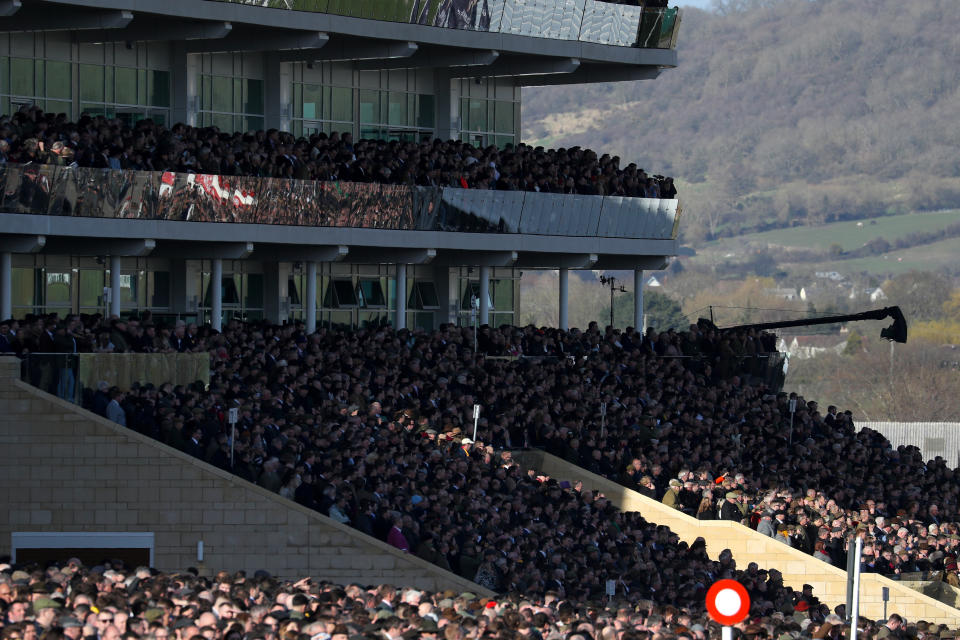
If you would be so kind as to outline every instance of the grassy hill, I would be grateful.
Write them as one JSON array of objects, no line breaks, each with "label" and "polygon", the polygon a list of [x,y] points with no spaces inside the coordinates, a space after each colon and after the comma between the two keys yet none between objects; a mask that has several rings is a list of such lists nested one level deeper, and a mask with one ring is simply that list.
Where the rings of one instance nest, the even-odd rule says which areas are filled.
[{"label": "grassy hill", "polygon": [[697,244],[719,237],[787,227],[796,222],[812,226],[840,220],[960,207],[960,131],[954,116],[960,112],[960,41],[955,32],[960,20],[960,1],[941,0],[739,0],[736,9],[714,14],[694,9],[685,10],[678,46],[679,67],[664,71],[656,81],[524,89],[524,140],[554,146],[581,145],[616,154],[649,170],[676,176],[685,207],[684,240]]},{"label": "grassy hill", "polygon": [[[943,211],[884,216],[861,221],[846,221],[813,226],[800,226],[746,234],[733,238],[724,238],[704,243],[691,261],[696,266],[711,266],[737,260],[759,251],[767,251],[777,256],[780,268],[794,272],[808,272],[812,270],[834,270],[847,275],[867,273],[879,276],[893,276],[913,270],[956,270],[956,257],[960,251],[960,237],[955,232],[960,221],[960,210]],[[857,252],[878,239],[882,239],[891,245],[889,249],[858,257]]]}]

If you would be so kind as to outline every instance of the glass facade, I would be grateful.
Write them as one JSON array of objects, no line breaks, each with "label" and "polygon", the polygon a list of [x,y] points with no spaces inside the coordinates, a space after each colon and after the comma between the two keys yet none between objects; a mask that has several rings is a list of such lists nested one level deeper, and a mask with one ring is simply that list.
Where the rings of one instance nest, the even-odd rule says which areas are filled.
[{"label": "glass facade", "polygon": [[91,64],[78,64],[80,108],[81,113],[119,119],[129,125],[148,118],[162,125],[170,124],[171,92],[171,75],[169,71],[161,70]]},{"label": "glass facade", "polygon": [[192,58],[196,75],[192,84],[197,112],[197,126],[216,126],[222,131],[231,133],[264,130],[265,96],[263,56],[258,54],[242,54],[218,53],[214,54],[200,54]]},{"label": "glass facade", "polygon": [[[407,303],[406,327],[428,330],[450,320],[465,326],[471,325],[470,296],[479,294],[478,269],[408,265],[406,291],[396,291],[396,264],[364,265],[337,263],[317,264],[317,325],[328,327],[373,327],[394,325],[398,295],[404,295]],[[109,314],[109,306],[105,290],[110,284],[110,269],[94,257],[72,257],[39,255],[14,255],[11,292],[14,317],[51,313]],[[135,316],[149,310],[158,321],[184,320],[189,322],[210,323],[212,307],[211,260],[170,261],[162,258],[124,258],[119,291],[122,316]],[[267,276],[268,265],[254,260],[224,260],[222,285],[222,323],[235,319],[253,321],[277,317],[281,322],[306,320],[306,269],[304,263],[274,263],[274,271]],[[490,321],[491,325],[513,324],[519,309],[519,269],[497,268],[491,270],[490,297]],[[180,269],[180,284],[175,294],[174,275]]]},{"label": "glass facade", "polygon": [[48,112],[65,114],[73,120],[86,113],[120,119],[130,124],[149,117],[168,125],[173,102],[169,45],[162,43],[128,43],[76,44],[68,32],[38,32],[15,34],[0,33],[0,112],[8,114],[26,105],[36,105]]},{"label": "glass facade", "polygon": [[294,82],[293,87],[293,113],[292,132],[296,135],[309,136],[316,133],[324,133],[353,131],[354,113],[354,89],[350,87],[338,87],[312,83]]},{"label": "glass facade", "polygon": [[[492,268],[489,289],[489,325],[496,327],[506,324],[513,325],[519,311],[519,284],[520,272],[512,268]],[[453,270],[457,277],[458,307],[458,323],[462,326],[472,326],[475,317],[471,309],[472,299],[480,295],[479,268],[461,268]]]},{"label": "glass facade", "polygon": [[[264,295],[264,273],[250,271],[252,264],[239,261],[232,262],[224,261],[221,285],[221,300],[222,314],[221,321],[225,323],[234,319],[246,321],[258,321],[263,319],[265,310]],[[199,309],[199,322],[208,324],[211,320],[212,300],[211,273],[211,261],[201,261],[201,270],[195,273],[199,280],[198,287],[200,304]]]},{"label": "glass facade", "polygon": [[0,59],[0,113],[8,114],[25,105],[36,105],[49,112],[72,114],[73,96],[71,62],[3,56]]},{"label": "glass facade", "polygon": [[392,140],[426,140],[432,137],[436,129],[436,99],[432,92],[432,76],[420,70],[406,69],[383,71],[355,71],[352,65],[341,63],[317,63],[316,65],[294,64],[291,68],[290,101],[291,105],[291,129],[294,134],[308,136],[315,133],[350,132],[359,137]]},{"label": "glass facade", "polygon": [[359,115],[360,137],[365,138],[408,141],[429,140],[433,135],[435,128],[435,96],[399,91],[390,91],[365,89],[359,91]]},{"label": "glass facade", "polygon": [[217,75],[201,75],[199,80],[200,90],[200,107],[198,115],[198,126],[215,126],[226,132],[264,130],[264,92],[263,81],[258,79],[230,77]]},{"label": "glass facade", "polygon": [[519,140],[520,106],[520,95],[517,88],[501,79],[475,79],[460,81],[459,125],[460,139],[473,145],[483,147],[493,145],[503,148],[506,144],[516,144]]},{"label": "glass facade", "polygon": [[[107,315],[108,303],[105,292],[110,283],[110,270],[89,257],[46,261],[43,256],[23,258],[35,264],[15,266],[12,271],[12,305],[15,318],[30,314],[57,313],[62,316],[69,313],[96,314]],[[171,297],[169,268],[160,263],[149,264],[146,259],[125,259],[129,266],[125,265],[120,278],[121,311],[125,315],[134,315],[146,310],[163,313],[169,310]]]}]

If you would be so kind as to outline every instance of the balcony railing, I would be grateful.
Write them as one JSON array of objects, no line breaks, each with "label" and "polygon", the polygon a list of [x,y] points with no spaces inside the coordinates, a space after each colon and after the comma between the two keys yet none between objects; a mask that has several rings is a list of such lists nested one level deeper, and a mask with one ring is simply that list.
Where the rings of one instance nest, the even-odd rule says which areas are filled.
[{"label": "balcony railing", "polygon": [[481,31],[624,46],[666,49],[675,47],[679,22],[678,9],[631,6],[595,0],[405,0],[272,0],[216,0],[223,2],[289,10],[325,13],[350,17],[418,24],[444,28]]},{"label": "balcony railing", "polygon": [[276,178],[238,177],[38,165],[0,165],[0,211],[8,213],[126,219],[290,225],[378,229],[646,239],[675,239],[679,213],[678,200],[577,195],[360,183],[308,181]]}]

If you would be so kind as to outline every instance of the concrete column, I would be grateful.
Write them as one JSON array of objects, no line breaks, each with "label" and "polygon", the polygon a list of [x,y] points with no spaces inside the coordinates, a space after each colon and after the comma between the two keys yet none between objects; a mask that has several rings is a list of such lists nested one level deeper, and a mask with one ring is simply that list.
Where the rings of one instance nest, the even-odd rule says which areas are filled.
[{"label": "concrete column", "polygon": [[634,328],[641,333],[645,332],[645,328],[643,325],[643,283],[644,273],[642,269],[634,269],[634,289],[635,293],[634,308]]},{"label": "concrete column", "polygon": [[305,319],[306,331],[309,335],[316,331],[317,321],[317,270],[318,264],[314,261],[308,261],[306,264],[306,297],[304,303],[306,307]]},{"label": "concrete column", "polygon": [[559,328],[562,330],[569,330],[568,311],[569,289],[569,268],[561,268],[559,271]]},{"label": "concrete column", "polygon": [[121,310],[121,278],[122,260],[120,256],[110,256],[110,276],[111,298],[109,315],[119,317]]},{"label": "concrete column", "polygon": [[[289,119],[284,118],[284,113],[282,95],[283,91],[282,87],[281,66],[279,59],[279,53],[273,52],[263,53],[264,75],[264,119],[266,128],[283,128],[285,119],[289,126]],[[285,127],[285,131],[290,129]]]},{"label": "concrete column", "polygon": [[479,322],[481,326],[489,323],[489,318],[490,306],[489,302],[490,266],[480,266],[480,295]]},{"label": "concrete column", "polygon": [[434,81],[436,127],[435,136],[443,140],[459,138],[460,120],[460,100],[459,89],[460,83],[459,79],[452,78],[450,72],[446,70],[440,69],[435,72]]},{"label": "concrete column", "polygon": [[394,325],[396,330],[406,329],[406,311],[407,271],[407,264],[396,264],[396,317]]},{"label": "concrete column", "polygon": [[223,264],[222,258],[212,259],[211,277],[210,281],[211,293],[211,327],[217,331],[222,331],[222,302],[223,294],[222,290]]},{"label": "concrete column", "polygon": [[287,270],[278,262],[270,261],[263,262],[264,296],[264,316],[266,320],[274,324],[282,324],[289,319],[289,307],[286,303],[288,296]]},{"label": "concrete column", "polygon": [[197,113],[199,105],[198,68],[197,69],[198,56],[186,54],[186,42],[172,44],[171,51],[172,58],[171,65],[172,86],[171,123],[181,122],[195,126],[197,122]]},{"label": "concrete column", "polygon": [[0,320],[12,319],[12,253],[3,251],[0,255]]}]

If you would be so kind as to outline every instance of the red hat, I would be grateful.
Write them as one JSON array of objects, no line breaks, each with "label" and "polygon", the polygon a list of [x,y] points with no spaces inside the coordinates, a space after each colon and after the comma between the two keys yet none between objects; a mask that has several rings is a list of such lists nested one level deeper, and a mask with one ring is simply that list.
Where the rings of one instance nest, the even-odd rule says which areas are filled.
[{"label": "red hat", "polygon": [[806,612],[809,608],[809,603],[805,600],[801,600],[795,605],[794,610],[798,612]]},{"label": "red hat", "polygon": [[487,609],[491,609],[496,607],[497,606],[497,602],[493,601],[489,601],[485,606]]}]

